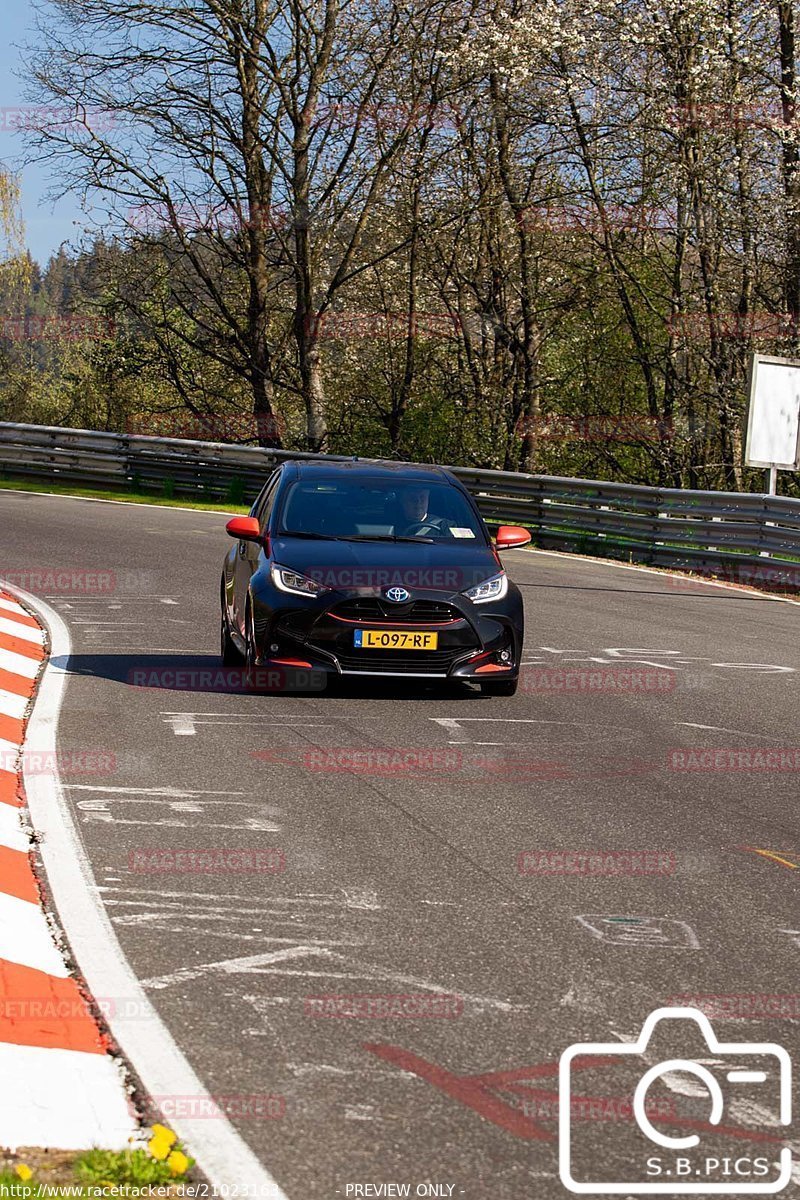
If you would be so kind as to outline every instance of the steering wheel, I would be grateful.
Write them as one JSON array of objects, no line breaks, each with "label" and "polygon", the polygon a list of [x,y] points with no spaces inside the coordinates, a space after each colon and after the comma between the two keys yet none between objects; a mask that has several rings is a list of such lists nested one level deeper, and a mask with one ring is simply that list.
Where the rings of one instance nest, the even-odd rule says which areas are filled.
[{"label": "steering wheel", "polygon": [[401,536],[409,537],[420,536],[430,536],[431,533],[446,537],[445,524],[443,518],[427,518],[421,521],[412,523],[404,529]]}]

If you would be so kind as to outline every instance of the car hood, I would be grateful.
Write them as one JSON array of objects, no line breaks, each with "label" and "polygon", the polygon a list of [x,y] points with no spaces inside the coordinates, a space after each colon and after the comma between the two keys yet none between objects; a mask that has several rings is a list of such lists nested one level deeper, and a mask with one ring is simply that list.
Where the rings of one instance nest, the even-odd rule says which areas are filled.
[{"label": "car hood", "polygon": [[442,545],[437,543],[317,541],[287,537],[272,538],[272,559],[282,566],[292,568],[335,590],[370,590],[399,585],[411,591],[459,592],[495,574],[501,569],[493,548],[479,543]]}]

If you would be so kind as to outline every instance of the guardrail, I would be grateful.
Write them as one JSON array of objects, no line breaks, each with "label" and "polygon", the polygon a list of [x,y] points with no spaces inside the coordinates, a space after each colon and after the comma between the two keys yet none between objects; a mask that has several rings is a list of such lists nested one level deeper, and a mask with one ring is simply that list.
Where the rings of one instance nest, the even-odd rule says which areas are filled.
[{"label": "guardrail", "polygon": [[[531,530],[535,545],[700,572],[782,591],[800,591],[800,500],[757,494],[694,491],[457,467],[449,468],[473,493],[488,523],[517,523]],[[224,503],[250,503],[270,470],[282,460],[321,457],[341,461],[344,456],[320,456],[264,448],[0,422],[0,473],[17,478],[151,491]]]}]

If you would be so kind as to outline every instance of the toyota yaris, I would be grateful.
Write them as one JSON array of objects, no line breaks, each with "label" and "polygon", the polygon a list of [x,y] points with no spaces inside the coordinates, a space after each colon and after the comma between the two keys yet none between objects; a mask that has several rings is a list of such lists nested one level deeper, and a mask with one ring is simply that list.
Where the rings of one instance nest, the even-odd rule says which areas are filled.
[{"label": "toyota yaris", "polygon": [[224,665],[322,670],[332,676],[386,676],[475,683],[492,695],[511,695],[516,691],[523,640],[523,605],[519,589],[509,581],[497,551],[527,543],[531,537],[525,529],[501,525],[493,541],[471,495],[453,475],[439,467],[357,461],[303,460],[281,464],[269,478],[247,517],[235,517],[226,524],[234,543],[224,561],[221,585],[221,642]]}]

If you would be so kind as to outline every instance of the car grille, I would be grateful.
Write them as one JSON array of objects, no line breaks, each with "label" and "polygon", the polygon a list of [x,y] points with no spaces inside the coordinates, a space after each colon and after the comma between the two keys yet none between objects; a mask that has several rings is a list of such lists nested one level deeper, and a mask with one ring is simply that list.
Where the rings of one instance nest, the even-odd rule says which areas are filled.
[{"label": "car grille", "polygon": [[446,674],[456,658],[465,653],[465,647],[453,649],[432,651],[419,651],[412,654],[393,653],[385,654],[379,652],[368,650],[359,655],[336,653],[342,671],[372,672],[409,673],[417,672]]},{"label": "car grille", "polygon": [[333,614],[347,620],[366,623],[394,619],[400,624],[410,623],[423,624],[438,624],[449,621],[463,619],[463,615],[454,607],[446,603],[426,600],[416,600],[403,604],[394,604],[375,598],[368,597],[349,600],[341,603],[331,610]]}]

